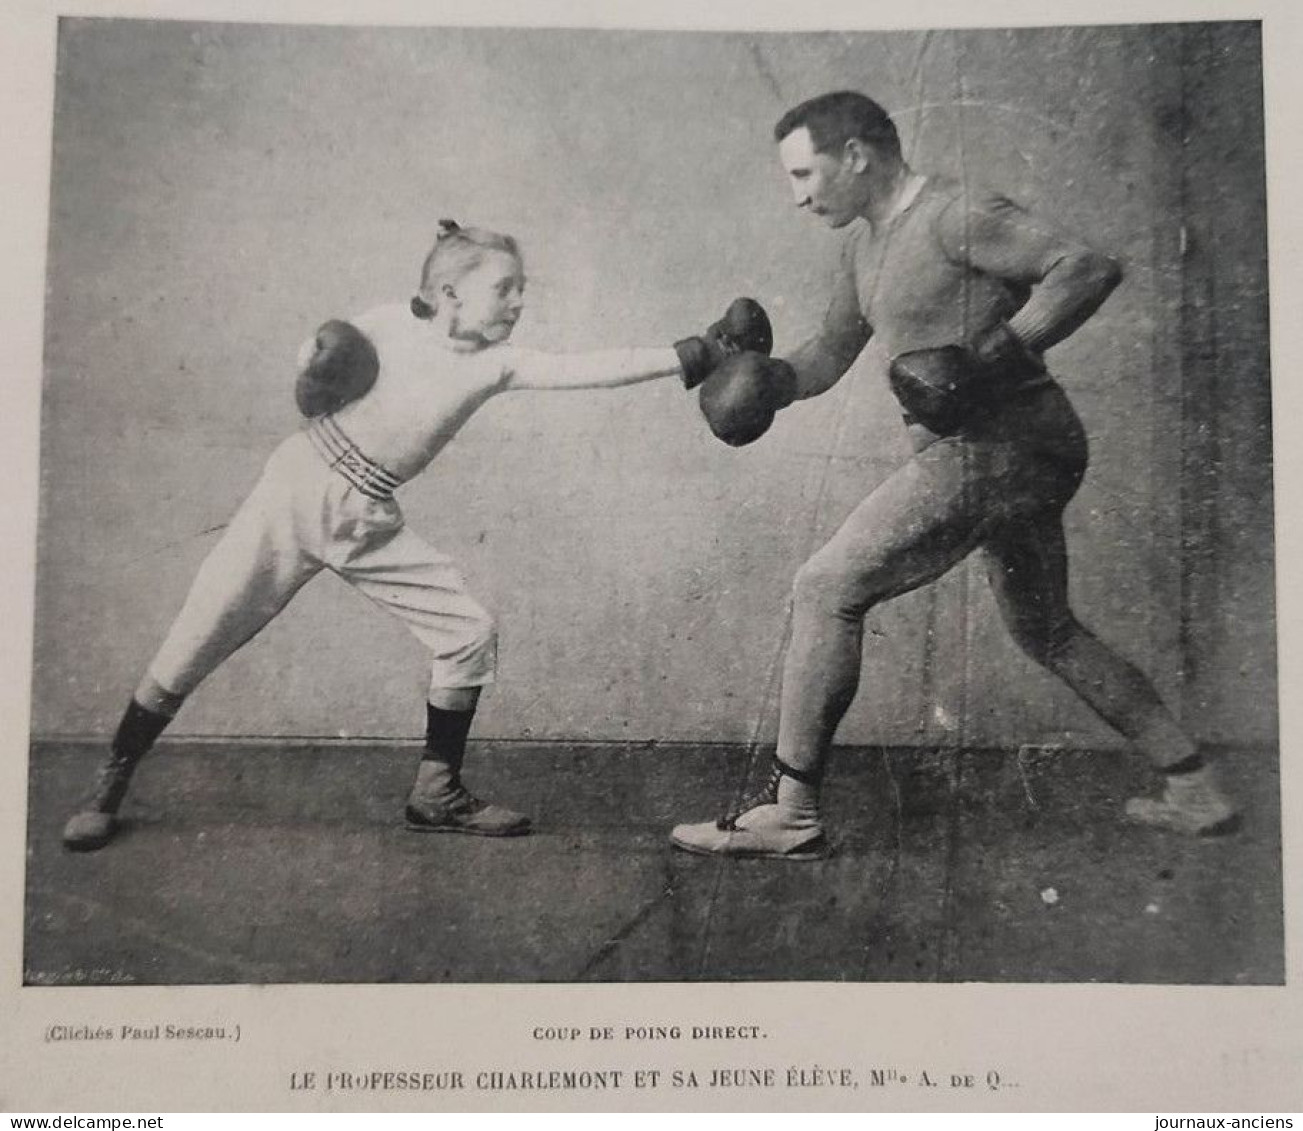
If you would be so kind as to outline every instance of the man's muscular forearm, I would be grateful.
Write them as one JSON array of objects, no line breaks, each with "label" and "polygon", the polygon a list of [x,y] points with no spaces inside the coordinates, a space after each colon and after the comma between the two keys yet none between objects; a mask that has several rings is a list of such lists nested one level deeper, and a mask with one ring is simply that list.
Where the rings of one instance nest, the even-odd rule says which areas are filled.
[{"label": "man's muscular forearm", "polygon": [[950,261],[976,270],[990,277],[1007,280],[1029,288],[1028,300],[1009,318],[1008,326],[1025,346],[1039,354],[1066,338],[1093,314],[1122,279],[1119,264],[1002,197],[980,193],[972,199],[958,198],[943,212],[936,226],[940,247]]},{"label": "man's muscular forearm", "polygon": [[785,359],[796,374],[796,399],[807,399],[821,394],[834,386],[850,368],[859,352],[849,353],[831,349],[817,336],[791,352]]},{"label": "man's muscular forearm", "polygon": [[1065,253],[1033,289],[1027,302],[1009,321],[1009,327],[1028,348],[1041,353],[1068,337],[1097,310],[1122,279],[1122,270],[1115,260],[1087,248]]},{"label": "man's muscular forearm", "polygon": [[871,328],[864,318],[859,301],[853,257],[849,243],[843,249],[842,260],[833,278],[828,304],[819,331],[788,355],[785,359],[795,372],[797,381],[796,399],[807,399],[825,392],[837,383],[850,368],[872,336]]}]

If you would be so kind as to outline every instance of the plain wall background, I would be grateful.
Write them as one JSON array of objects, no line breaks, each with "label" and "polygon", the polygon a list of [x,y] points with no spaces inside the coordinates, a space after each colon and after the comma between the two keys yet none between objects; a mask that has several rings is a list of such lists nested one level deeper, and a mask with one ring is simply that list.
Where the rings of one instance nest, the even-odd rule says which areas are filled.
[{"label": "plain wall background", "polygon": [[[410,295],[438,216],[495,227],[521,239],[532,284],[517,341],[554,350],[669,342],[709,323],[736,293],[757,296],[776,318],[780,353],[817,325],[841,236],[794,212],[771,142],[772,122],[794,102],[838,86],[865,89],[895,114],[914,165],[990,183],[1123,258],[1128,280],[1092,322],[1050,356],[1092,435],[1093,469],[1068,514],[1075,600],[1083,620],[1149,670],[1199,736],[1229,742],[1275,738],[1275,684],[1261,79],[1257,25],[820,35],[687,34],[456,29],[354,29],[75,20],[62,22],[54,135],[33,726],[35,733],[107,733],[183,598],[195,570],[277,441],[298,424],[290,395],[294,350],[319,321]],[[674,382],[604,392],[520,393],[492,401],[401,499],[412,527],[455,556],[502,626],[500,684],[483,700],[481,737],[740,741],[771,736],[788,587],[797,566],[907,451],[873,347],[832,392],[786,412],[764,440],[740,452],[714,442]],[[939,584],[872,613],[861,695],[839,737],[845,742],[1108,743],[1109,733],[1005,639],[979,571],[963,566]],[[176,722],[176,734],[417,735],[427,664],[415,640],[335,579],[324,576],[199,691]]]}]

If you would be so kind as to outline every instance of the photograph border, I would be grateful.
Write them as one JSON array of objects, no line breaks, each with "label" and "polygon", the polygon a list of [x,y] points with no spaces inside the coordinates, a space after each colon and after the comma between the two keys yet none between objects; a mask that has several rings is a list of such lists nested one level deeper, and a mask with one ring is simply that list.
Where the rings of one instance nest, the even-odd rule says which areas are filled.
[{"label": "photograph border", "polygon": [[[1303,404],[1300,386],[1303,222],[1300,218],[1303,18],[1283,0],[1260,4],[1104,0],[1090,5],[984,1],[980,7],[921,0],[904,7],[850,2],[667,4],[589,3],[377,3],[362,20],[343,0],[178,0],[168,3],[82,3],[74,11],[22,0],[3,34],[0,79],[11,165],[3,181],[3,333],[10,367],[4,434],[11,460],[6,514],[15,537],[0,542],[3,678],[0,682],[0,828],[1,1014],[11,1019],[0,1035],[0,1111],[842,1110],[931,1111],[1303,1110],[1303,995],[1298,984],[1302,775],[1290,755],[1299,742],[1300,714],[1292,695],[1303,598],[1293,583],[1303,556],[1303,525],[1293,520],[1303,483],[1303,460],[1287,431]],[[40,406],[56,18],[61,15],[253,22],[588,27],[670,30],[863,31],[1259,19],[1263,21],[1273,393],[1286,985],[1243,987],[829,983],[96,987],[23,986],[23,904]],[[628,1086],[487,1090],[405,1087],[325,1090],[319,1082],[326,1073],[423,1073],[465,1068],[512,1072],[628,1073]],[[219,1047],[123,1049],[49,1040],[52,1025],[217,1023],[238,1033]],[[696,1071],[771,1066],[780,1074],[855,1071],[859,1088],[828,1081],[770,1088],[632,1086],[637,1071]],[[593,1031],[626,1024],[690,1027],[697,1023],[752,1028],[760,1035],[721,1041],[621,1042],[593,1039]],[[872,1070],[911,1077],[913,1086],[872,1086]],[[574,1040],[537,1037],[543,1030],[580,1031]],[[295,1088],[313,1073],[317,1086]]]}]

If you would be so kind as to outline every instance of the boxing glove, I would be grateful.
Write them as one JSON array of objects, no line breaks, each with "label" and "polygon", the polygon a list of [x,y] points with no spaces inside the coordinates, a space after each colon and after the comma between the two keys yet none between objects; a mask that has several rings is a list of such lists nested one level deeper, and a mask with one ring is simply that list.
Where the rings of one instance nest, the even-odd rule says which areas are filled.
[{"label": "boxing glove", "polygon": [[1033,376],[1045,374],[1042,358],[1028,349],[1002,321],[968,345],[955,344],[906,352],[892,359],[888,371],[890,385],[906,415],[940,436],[953,434],[980,409],[997,404],[1000,398]]},{"label": "boxing glove", "polygon": [[756,440],[769,429],[778,410],[791,403],[797,391],[797,377],[789,364],[754,351],[746,351],[728,357],[701,383],[698,394],[699,407],[715,437],[732,446],[743,446]]},{"label": "boxing glove", "polygon": [[376,382],[380,365],[377,353],[371,341],[356,326],[341,320],[329,320],[320,327],[300,358],[300,369],[295,386],[295,399],[300,412],[307,417],[315,417],[336,411],[367,393]]},{"label": "boxing glove", "polygon": [[773,344],[772,327],[766,312],[758,302],[749,298],[738,298],[731,303],[723,317],[708,328],[703,334],[678,341],[674,345],[682,370],[684,387],[689,390],[696,387],[727,358],[743,352],[755,352],[766,356],[771,352]]}]

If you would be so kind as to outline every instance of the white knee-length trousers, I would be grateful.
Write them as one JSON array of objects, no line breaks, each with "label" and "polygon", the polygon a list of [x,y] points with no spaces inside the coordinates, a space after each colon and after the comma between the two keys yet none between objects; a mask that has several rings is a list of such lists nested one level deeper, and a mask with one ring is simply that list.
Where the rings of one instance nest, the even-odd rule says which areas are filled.
[{"label": "white knee-length trousers", "polygon": [[493,681],[496,662],[496,629],[492,617],[469,595],[457,564],[407,529],[398,503],[369,474],[359,477],[357,467],[371,467],[383,479],[387,474],[367,461],[328,420],[286,439],[269,458],[262,476],[200,568],[182,608],[147,672],[162,691],[184,698],[219,665],[267,625],[305,583],[324,570],[333,572],[383,609],[401,619],[432,654],[432,689],[479,687]]}]

